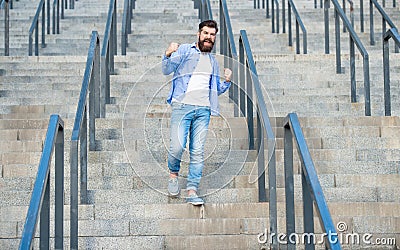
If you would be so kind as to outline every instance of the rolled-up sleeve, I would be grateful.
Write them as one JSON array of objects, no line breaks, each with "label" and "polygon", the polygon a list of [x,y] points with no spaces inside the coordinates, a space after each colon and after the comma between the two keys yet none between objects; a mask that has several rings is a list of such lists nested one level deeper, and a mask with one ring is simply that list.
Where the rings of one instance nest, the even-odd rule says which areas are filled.
[{"label": "rolled-up sleeve", "polygon": [[164,75],[168,75],[174,72],[177,68],[179,64],[180,58],[179,54],[177,52],[173,52],[170,57],[165,57],[167,56],[163,55],[162,62],[162,72]]},{"label": "rolled-up sleeve", "polygon": [[231,82],[227,82],[225,81],[221,82],[218,80],[220,80],[218,76],[217,83],[218,81],[217,88],[218,95],[220,95],[227,91],[231,85]]}]

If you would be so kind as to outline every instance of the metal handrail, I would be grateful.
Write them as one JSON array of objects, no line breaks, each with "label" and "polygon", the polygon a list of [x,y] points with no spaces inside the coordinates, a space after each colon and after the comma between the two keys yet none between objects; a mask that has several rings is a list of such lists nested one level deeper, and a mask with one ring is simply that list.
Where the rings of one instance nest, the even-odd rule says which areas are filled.
[{"label": "metal handrail", "polygon": [[[44,48],[46,47],[45,39],[46,29],[47,26],[47,34],[51,34],[51,18],[52,20],[52,34],[60,34],[60,19],[64,19],[64,0],[58,0],[53,0],[52,7],[52,16],[50,9],[50,0],[44,1],[46,0],[41,0],[38,5],[36,12],[29,30],[29,42],[28,55],[32,57],[33,51],[33,40],[32,36],[35,35],[35,56],[39,56],[39,17],[42,13],[41,28],[42,28],[41,33],[41,47]],[[60,1],[61,1],[61,15],[60,12]],[[45,10],[47,8],[47,16]]]},{"label": "metal handrail", "polygon": [[[376,0],[370,0],[370,43],[371,45],[375,45],[375,40],[374,35],[375,37],[374,30],[374,10],[373,5],[378,10],[382,17],[382,33],[383,33],[387,30],[386,25],[387,24],[389,25],[391,29],[395,29],[397,32],[397,28],[396,26],[388,15],[385,11]],[[399,45],[395,46],[395,53],[399,52]]]},{"label": "metal handrail", "polygon": [[[302,20],[293,1],[292,0],[288,0],[288,19],[289,39],[289,46],[293,45],[292,39],[293,41],[292,34],[292,21],[291,23],[292,15],[292,10],[293,12],[295,17],[296,23],[296,53],[300,55],[300,36],[299,27],[301,28],[303,35],[303,54],[307,54],[307,32]],[[283,27],[285,27],[285,19],[283,19]]]},{"label": "metal handrail", "polygon": [[20,250],[33,249],[32,244],[34,239],[39,217],[40,215],[40,249],[49,249],[50,227],[50,169],[53,152],[55,152],[55,218],[54,222],[55,230],[55,249],[63,249],[64,233],[63,235],[64,223],[64,123],[59,115],[51,115],[42,152],[37,174],[29,206],[19,247]]},{"label": "metal handrail", "polygon": [[35,56],[39,56],[39,41],[38,43],[39,37],[39,16],[41,12],[42,14],[42,26],[41,24],[42,30],[42,37],[41,35],[42,40],[41,47],[43,48],[46,46],[45,43],[45,0],[41,0],[39,3],[29,31],[29,49],[28,53],[31,57],[33,53],[33,47],[32,49],[33,44],[33,40],[32,36],[34,31],[35,31]]},{"label": "metal handrail", "polygon": [[325,16],[324,15],[325,23],[325,52],[329,55],[329,14],[328,16],[329,8],[329,3],[332,2],[334,6],[335,18],[335,25],[336,47],[336,73],[342,73],[341,60],[340,35],[340,23],[339,16],[343,22],[349,32],[350,46],[350,64],[351,86],[351,102],[357,102],[356,93],[355,66],[355,45],[356,45],[363,58],[364,87],[365,109],[365,116],[371,116],[370,89],[369,57],[368,53],[358,36],[337,0],[325,0],[324,4]]},{"label": "metal handrail", "polygon": [[[314,8],[317,9],[318,7],[318,5],[317,0],[314,0]],[[320,0],[320,8],[323,8],[323,0]]]},{"label": "metal handrail", "polygon": [[[52,32],[54,34],[60,34],[60,0],[54,0],[53,3],[52,21],[52,27],[53,25]],[[64,3],[64,2],[65,1],[61,0],[62,4],[61,9],[63,9]],[[61,18],[64,19],[64,17],[62,14]]]},{"label": "metal handrail", "polygon": [[[70,192],[70,249],[78,249],[78,161],[80,164],[80,200],[81,204],[87,204],[87,168],[88,136],[89,138],[89,150],[95,150],[95,118],[99,118],[100,102],[100,41],[97,31],[92,31],[92,34],[89,48],[84,76],[77,109],[71,138],[70,159],[70,177],[71,181]],[[88,126],[89,124],[89,137],[88,134]]]},{"label": "metal handrail", "polygon": [[213,20],[213,18],[211,6],[210,0],[201,0],[195,5],[198,5],[198,9],[199,11],[198,16],[201,21],[209,20]]},{"label": "metal handrail", "polygon": [[[337,250],[342,249],[325,198],[306,142],[296,113],[290,113],[286,118],[284,124],[284,158],[285,180],[286,214],[286,235],[290,235],[295,234],[295,213],[294,198],[293,163],[293,136],[297,147],[302,167],[301,176],[302,176],[303,212],[304,233],[310,235],[314,235],[314,213],[313,204],[315,204],[317,214],[320,220],[322,231],[327,235],[325,244],[327,249]],[[309,242],[305,242],[306,249],[314,249],[315,242],[312,240]],[[296,249],[295,242],[288,242],[288,249]]]},{"label": "metal handrail", "polygon": [[[260,8],[260,0],[254,0],[254,9],[258,8],[259,10]],[[267,2],[266,5],[267,3],[267,7],[268,5],[268,1],[263,0],[261,1],[262,3],[262,7],[264,10],[265,6],[265,2]]]},{"label": "metal handrail", "polygon": [[230,17],[227,5],[225,0],[219,0],[220,33],[220,54],[224,56],[224,67],[232,69],[232,85],[229,89],[229,95],[230,99],[236,104],[234,108],[234,115],[235,117],[239,116],[239,112],[240,104],[244,102],[244,100],[239,100],[238,72],[238,67],[237,62],[238,56],[236,48],[235,41],[231,24]]},{"label": "metal handrail", "polygon": [[13,0],[1,0],[0,3],[0,9],[3,9],[5,4],[6,1],[9,5],[9,9],[13,9]]},{"label": "metal handrail", "polygon": [[[242,66],[240,72],[240,81],[246,83],[247,107],[245,115],[249,119],[247,120],[253,127],[253,105],[256,110],[257,132],[256,139],[257,137],[258,165],[258,183],[259,201],[263,202],[267,201],[266,197],[265,182],[265,163],[264,150],[265,136],[266,134],[268,153],[268,163],[269,217],[270,229],[271,235],[277,235],[277,208],[276,185],[276,174],[275,137],[270,120],[266,104],[265,103],[255,64],[246,31],[241,29],[240,33],[239,44],[239,62]],[[277,249],[278,246],[276,238],[272,238],[272,249]],[[249,130],[249,138],[254,137],[253,133]],[[253,100],[253,89],[255,95]],[[245,67],[248,71],[245,73]],[[241,91],[241,95],[245,92]]]},{"label": "metal handrail", "polygon": [[[272,29],[272,33],[279,33],[279,12],[280,10],[279,5],[279,1],[277,0],[273,0],[271,1],[272,5],[271,7]],[[276,5],[276,9],[275,7]],[[276,15],[276,19],[275,17]]]},{"label": "metal handrail", "polygon": [[[269,0],[261,0],[262,1],[262,9],[266,8],[266,18],[270,18],[271,17],[270,14],[270,9]],[[254,9],[259,9],[261,8],[260,5],[260,0],[255,0],[254,1]]]},{"label": "metal handrail", "polygon": [[121,45],[121,55],[126,55],[126,49],[128,45],[128,35],[132,33],[131,22],[133,15],[132,11],[135,9],[135,0],[124,0],[124,5],[122,21],[122,26]]},{"label": "metal handrail", "polygon": [[[350,21],[353,28],[354,26],[354,2],[351,0],[343,0],[342,5],[343,11],[346,15],[346,2],[348,2],[350,6]],[[343,32],[346,32],[347,31],[346,26],[343,26]]]},{"label": "metal handrail", "polygon": [[384,77],[384,94],[385,112],[385,116],[391,116],[391,104],[390,85],[390,74],[389,53],[389,39],[392,38],[398,47],[399,45],[400,47],[400,36],[396,28],[391,28],[384,34],[383,39],[383,55]]},{"label": "metal handrail", "polygon": [[10,5],[9,0],[3,0],[1,3],[2,8],[4,8],[4,54],[5,56],[9,56],[9,30],[10,26],[9,15]]},{"label": "metal handrail", "polygon": [[100,108],[100,117],[105,118],[105,108],[106,104],[110,104],[110,74],[115,74],[114,67],[114,56],[117,55],[117,0],[110,0],[108,15],[106,26],[104,34],[101,55],[101,72],[100,101],[101,99]]},{"label": "metal handrail", "polygon": [[[263,10],[265,7],[266,11],[266,18],[268,18],[272,17],[272,33],[279,33],[279,14],[280,10],[279,5],[279,0],[272,0],[271,3],[271,12],[272,14],[270,16],[269,0],[262,0],[262,6]],[[254,0],[254,9],[260,9],[260,0],[257,0],[257,4],[255,0]],[[283,3],[282,8],[283,6],[282,12],[283,10],[282,17],[283,21],[282,21],[284,24],[285,14],[285,8]],[[285,33],[285,27],[283,24],[283,33]]]},{"label": "metal handrail", "polygon": [[[392,3],[392,7],[396,7],[396,0],[393,0]],[[384,7],[386,7],[385,4],[386,6],[385,2],[387,1],[383,0],[382,0],[383,6]]]}]

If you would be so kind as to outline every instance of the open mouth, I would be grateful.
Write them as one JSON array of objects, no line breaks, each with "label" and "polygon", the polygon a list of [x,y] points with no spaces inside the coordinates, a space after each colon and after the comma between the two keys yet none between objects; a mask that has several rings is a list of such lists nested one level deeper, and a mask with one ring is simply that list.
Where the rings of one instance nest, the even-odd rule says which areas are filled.
[{"label": "open mouth", "polygon": [[209,46],[213,45],[213,42],[209,40],[204,40],[204,42],[202,43],[209,45]]}]

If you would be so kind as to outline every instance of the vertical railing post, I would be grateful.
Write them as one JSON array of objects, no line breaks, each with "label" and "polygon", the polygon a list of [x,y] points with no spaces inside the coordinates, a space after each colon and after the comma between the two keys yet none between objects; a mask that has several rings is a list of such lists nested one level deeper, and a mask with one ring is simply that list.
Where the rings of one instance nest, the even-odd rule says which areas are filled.
[{"label": "vertical railing post", "polygon": [[390,86],[390,69],[389,50],[389,40],[384,37],[383,42],[383,56],[384,76],[384,98],[385,112],[385,116],[391,116],[391,105]]},{"label": "vertical railing post", "polygon": [[50,34],[51,30],[51,25],[50,27],[51,19],[50,21],[51,17],[50,11],[51,7],[50,4],[50,0],[47,0],[46,4],[47,6],[46,10],[47,8],[47,34]]},{"label": "vertical railing post", "polygon": [[108,66],[108,52],[105,57],[103,54],[100,61],[101,65],[101,90],[101,102],[100,113],[102,118],[105,118],[106,104],[109,103],[109,96],[108,98],[106,97],[110,95],[108,94],[107,96],[107,83],[109,80],[109,76],[110,74]]},{"label": "vertical railing post", "polygon": [[[286,14],[285,1],[282,1],[282,32],[285,33],[286,33]],[[278,22],[279,24],[279,21]]]},{"label": "vertical railing post", "polygon": [[307,33],[305,32],[303,32],[303,53],[306,54],[308,53],[307,46],[308,48],[307,41]]},{"label": "vertical railing post", "polygon": [[54,2],[53,5],[52,22],[53,28],[52,26],[52,30],[53,34],[59,34],[60,32],[59,28],[60,18],[60,7],[59,0],[56,0],[54,5]]},{"label": "vertical railing post", "polygon": [[271,0],[271,15],[272,23],[271,21],[272,27],[272,33],[275,33],[275,0]]},{"label": "vertical railing post", "polygon": [[[82,204],[86,204],[88,203],[87,194],[87,172],[88,144],[88,111],[89,113],[89,131],[91,123],[90,119],[94,116],[93,114],[93,110],[90,110],[90,103],[89,106],[89,111],[87,105],[85,107],[85,111],[84,111],[80,137],[79,142],[80,140],[80,155],[79,153],[80,161],[80,203]],[[89,144],[90,146],[90,142],[89,140]]]},{"label": "vertical railing post", "polygon": [[[56,7],[53,2],[52,9],[52,34],[55,34],[56,32]],[[49,26],[50,28],[50,25]]]},{"label": "vertical railing post", "polygon": [[277,0],[276,5],[276,9],[277,7],[276,14],[276,32],[278,33],[280,32],[279,17],[280,10],[279,6],[279,2]]},{"label": "vertical railing post", "polygon": [[254,127],[253,106],[253,79],[257,76],[252,72],[248,66],[247,65],[246,76],[246,90],[245,88],[246,94],[246,99],[247,109],[246,114],[248,127],[249,135],[249,150],[253,150],[254,148]]},{"label": "vertical railing post", "polygon": [[95,148],[95,121],[97,112],[96,105],[97,94],[98,92],[97,88],[97,84],[95,80],[95,76],[92,74],[90,81],[89,88],[89,132],[89,146],[90,150],[94,150]]},{"label": "vertical railing post", "polygon": [[313,206],[313,200],[311,196],[311,191],[305,177],[305,172],[303,169],[303,162],[302,164],[302,168],[301,173],[302,179],[302,183],[303,205],[303,221],[304,231],[306,235],[309,235],[308,241],[304,242],[306,250],[314,250],[315,248],[314,239],[315,241],[314,237],[316,237],[314,233],[314,227]]},{"label": "vertical railing post", "polygon": [[50,10],[50,0],[47,0],[46,5],[48,6],[46,7],[47,13],[47,34],[50,34],[50,17],[51,19]]},{"label": "vertical railing post", "polygon": [[130,28],[131,19],[130,18],[130,13],[132,12],[130,9],[130,5],[132,0],[124,0],[124,11],[122,21],[121,41],[121,55],[126,55],[126,49],[128,42],[128,31]]},{"label": "vertical railing post", "polygon": [[50,227],[50,178],[48,177],[45,185],[46,185],[41,209],[40,214],[40,249],[49,249]]},{"label": "vertical railing post", "polygon": [[365,103],[365,115],[367,116],[371,116],[370,89],[370,82],[369,63],[369,55],[367,54],[365,54],[363,60],[363,69],[364,77]]},{"label": "vertical railing post", "polygon": [[92,73],[94,87],[95,91],[94,92],[94,112],[95,118],[100,118],[100,104],[101,106],[100,100],[101,94],[100,96],[101,86],[100,67],[100,46],[96,46],[94,52],[95,52],[93,64],[93,75]]},{"label": "vertical railing post", "polygon": [[[277,196],[276,191],[277,193],[276,186],[276,163],[275,142],[275,138],[268,138],[268,176],[269,182],[268,180],[269,192],[269,214],[270,232],[274,234],[274,235],[278,235],[277,228],[278,221],[277,216]],[[276,238],[272,238],[272,250],[278,250],[278,242]],[[266,201],[266,196],[265,199]]]},{"label": "vertical railing post", "polygon": [[356,97],[356,86],[355,63],[355,45],[352,37],[350,35],[350,67],[351,85],[351,102],[353,103],[357,102]]},{"label": "vertical railing post", "polygon": [[57,0],[57,34],[60,34],[60,0]]},{"label": "vertical railing post", "polygon": [[300,54],[300,37],[299,24],[296,18],[296,53],[299,54]]},{"label": "vertical railing post", "polygon": [[324,20],[325,28],[324,26],[325,34],[325,54],[329,54],[330,53],[329,44],[329,12],[330,0],[325,0],[324,3]]},{"label": "vertical railing post", "polygon": [[220,0],[219,3],[219,7],[220,25],[220,54],[224,55],[225,56],[226,38],[226,33],[225,20],[222,3],[222,0]]},{"label": "vertical railing post", "polygon": [[[384,36],[386,29],[386,21],[384,17],[382,15],[382,38]],[[397,47],[396,45],[395,47]]]},{"label": "vertical railing post", "polygon": [[371,45],[375,45],[375,41],[374,26],[374,10],[372,1],[371,0],[369,1],[370,11],[370,43]]},{"label": "vertical railing post", "polygon": [[61,2],[61,19],[64,19],[64,8],[66,8],[66,6],[64,4],[64,0],[60,0]]},{"label": "vertical railing post", "polygon": [[246,63],[244,57],[244,46],[242,41],[240,38],[239,43],[239,62],[241,67],[240,68],[240,78],[239,97],[239,104],[240,116],[246,116],[246,112],[245,93],[244,91],[246,87],[246,79],[247,81],[246,75],[247,71],[246,67]]},{"label": "vertical railing post", "polygon": [[5,40],[5,50],[4,54],[5,56],[9,56],[9,22],[9,1],[7,0],[5,0],[5,7],[4,11],[5,15],[5,24],[4,22],[5,28],[4,38]]},{"label": "vertical railing post", "polygon": [[132,25],[131,24],[133,16],[134,2],[134,0],[128,0],[127,6],[128,4],[127,16],[128,14],[127,19],[127,26],[128,34],[131,34],[132,28],[131,29]]},{"label": "vertical railing post", "polygon": [[[346,14],[346,1],[348,0],[342,0],[342,8],[344,13]],[[347,26],[343,25],[343,32],[346,32],[346,27]]]},{"label": "vertical railing post", "polygon": [[[294,194],[294,190],[293,167],[293,142],[292,135],[289,124],[284,125],[284,170],[285,186],[286,208],[286,235],[291,235],[295,233],[295,217]],[[296,249],[294,242],[288,241],[288,250],[292,250]]]},{"label": "vertical railing post", "polygon": [[35,56],[38,56],[39,54],[39,20],[37,20],[35,26],[36,24],[35,33]]},{"label": "vertical railing post", "polygon": [[117,38],[117,23],[118,25],[117,18],[117,1],[115,0],[114,1],[113,20],[112,25],[112,29],[111,31],[113,44],[112,51],[113,55],[111,61],[112,59],[111,66],[111,73],[114,74],[114,56],[117,55],[117,47],[118,43]]},{"label": "vertical railing post", "polygon": [[292,33],[292,13],[290,1],[288,1],[288,45],[290,46],[294,45],[293,44],[292,38],[293,40]]},{"label": "vertical railing post", "polygon": [[41,26],[42,34],[42,40],[41,47],[44,48],[46,47],[45,42],[46,26],[46,14],[45,9],[46,1],[43,1],[42,10],[42,28]]},{"label": "vertical railing post", "polygon": [[341,55],[340,36],[340,25],[339,14],[337,13],[336,6],[334,11],[335,21],[335,32],[336,50],[336,73],[340,74],[341,72],[342,74],[341,63]]},{"label": "vertical railing post", "polygon": [[265,148],[264,127],[261,121],[262,119],[261,115],[261,111],[259,109],[258,102],[257,105],[257,132],[258,146],[257,151],[258,155],[257,159],[258,167],[258,201],[261,202],[266,202],[267,200],[266,196],[265,179]]},{"label": "vertical railing post", "polygon": [[57,136],[55,146],[55,249],[63,249],[64,242],[64,231],[63,233],[64,227],[64,128],[60,126]]},{"label": "vertical railing post", "polygon": [[70,161],[70,249],[78,250],[78,153],[79,155],[78,148],[78,144],[79,140],[71,140]]},{"label": "vertical railing post", "polygon": [[364,0],[360,0],[360,30],[363,34],[364,30],[364,3],[363,5]]},{"label": "vertical railing post", "polygon": [[353,2],[351,2],[350,9],[350,18],[352,27],[354,28],[354,9]]}]

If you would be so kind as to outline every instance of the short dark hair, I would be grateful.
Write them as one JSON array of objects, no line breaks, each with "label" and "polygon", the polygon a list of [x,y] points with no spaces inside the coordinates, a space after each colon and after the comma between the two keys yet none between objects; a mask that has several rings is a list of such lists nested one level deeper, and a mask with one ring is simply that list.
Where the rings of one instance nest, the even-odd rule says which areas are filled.
[{"label": "short dark hair", "polygon": [[206,21],[202,21],[199,25],[199,32],[201,31],[204,26],[211,28],[214,28],[216,31],[217,34],[218,30],[218,26],[216,21],[212,20],[204,20]]}]

